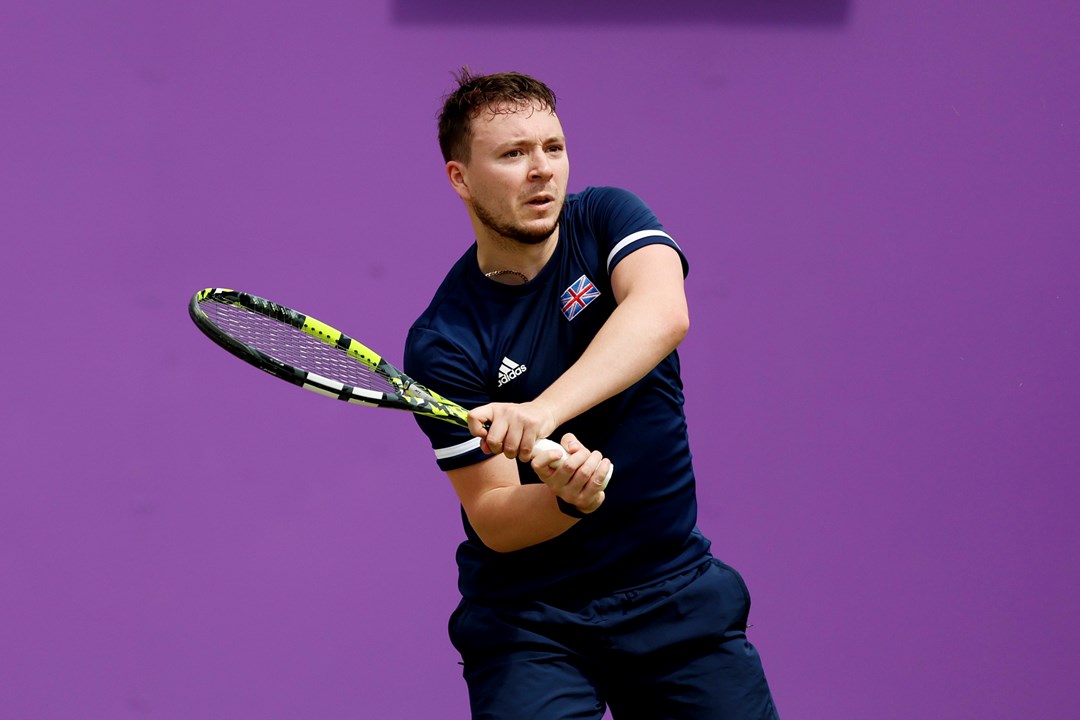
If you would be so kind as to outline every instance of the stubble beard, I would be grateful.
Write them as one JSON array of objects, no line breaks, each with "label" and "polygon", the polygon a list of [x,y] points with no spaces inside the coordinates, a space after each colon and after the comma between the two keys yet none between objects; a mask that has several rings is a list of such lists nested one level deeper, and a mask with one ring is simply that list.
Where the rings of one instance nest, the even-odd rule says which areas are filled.
[{"label": "stubble beard", "polygon": [[497,219],[479,203],[473,202],[472,208],[478,220],[487,228],[497,235],[510,241],[528,245],[535,245],[543,243],[550,238],[558,227],[562,208],[551,223],[549,227],[542,227],[535,229],[530,229],[514,224],[501,222]]}]

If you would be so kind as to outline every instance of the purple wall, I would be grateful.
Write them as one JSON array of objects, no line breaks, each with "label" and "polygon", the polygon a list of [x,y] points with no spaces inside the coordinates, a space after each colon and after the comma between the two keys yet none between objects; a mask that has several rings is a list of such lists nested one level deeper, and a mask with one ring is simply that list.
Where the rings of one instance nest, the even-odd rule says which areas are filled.
[{"label": "purple wall", "polygon": [[186,318],[185,301],[200,287],[222,284],[277,298],[351,331],[392,359],[444,269],[471,239],[466,217],[442,176],[433,119],[456,65],[534,72],[559,92],[573,167],[570,185],[624,184],[648,199],[690,256],[693,327],[683,350],[705,528],[721,557],[742,569],[755,595],[752,636],[762,651],[782,714],[789,718],[1053,718],[1075,713],[1080,480],[1080,51],[1080,8],[1073,0],[952,2],[767,2],[595,2],[484,11],[482,2],[390,2],[48,2],[0,7],[0,206],[8,319],[0,491],[0,718],[334,719],[466,717],[465,691],[444,624],[456,600],[452,551],[461,534],[454,497],[411,419],[327,402],[249,370],[205,341]]}]

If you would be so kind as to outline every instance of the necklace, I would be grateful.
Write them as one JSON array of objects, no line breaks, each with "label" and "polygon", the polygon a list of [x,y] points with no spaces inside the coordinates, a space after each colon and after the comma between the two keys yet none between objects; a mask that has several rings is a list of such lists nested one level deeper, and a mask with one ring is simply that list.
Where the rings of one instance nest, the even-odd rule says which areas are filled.
[{"label": "necklace", "polygon": [[525,284],[529,282],[528,276],[516,270],[502,269],[504,270],[497,270],[485,273],[485,277],[494,279],[506,275],[511,275],[521,279],[521,284]]}]

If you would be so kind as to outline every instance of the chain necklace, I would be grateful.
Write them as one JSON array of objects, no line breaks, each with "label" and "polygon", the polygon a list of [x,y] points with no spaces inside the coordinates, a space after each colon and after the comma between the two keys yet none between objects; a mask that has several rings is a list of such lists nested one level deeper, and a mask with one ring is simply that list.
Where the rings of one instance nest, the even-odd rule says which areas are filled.
[{"label": "chain necklace", "polygon": [[494,279],[506,275],[511,275],[521,279],[521,284],[525,284],[529,282],[528,276],[516,270],[502,269],[484,273],[485,277]]}]

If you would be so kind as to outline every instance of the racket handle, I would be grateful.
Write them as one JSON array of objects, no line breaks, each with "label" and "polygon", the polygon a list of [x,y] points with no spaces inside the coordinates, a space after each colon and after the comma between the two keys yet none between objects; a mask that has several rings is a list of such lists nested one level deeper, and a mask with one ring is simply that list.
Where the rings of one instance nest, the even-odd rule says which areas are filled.
[{"label": "racket handle", "polygon": [[557,450],[561,453],[560,457],[549,464],[551,468],[558,468],[567,455],[565,449],[558,443],[549,439],[544,438],[535,440],[533,447],[533,453],[542,452],[546,452],[552,450]]},{"label": "racket handle", "polygon": [[[567,455],[565,449],[559,444],[549,439],[543,438],[535,441],[533,447],[533,452],[545,452],[551,450],[558,450],[562,453],[561,457],[549,464],[553,468],[558,468]],[[610,481],[613,474],[614,466],[610,463],[608,472],[603,482],[601,489],[605,489]]]}]

